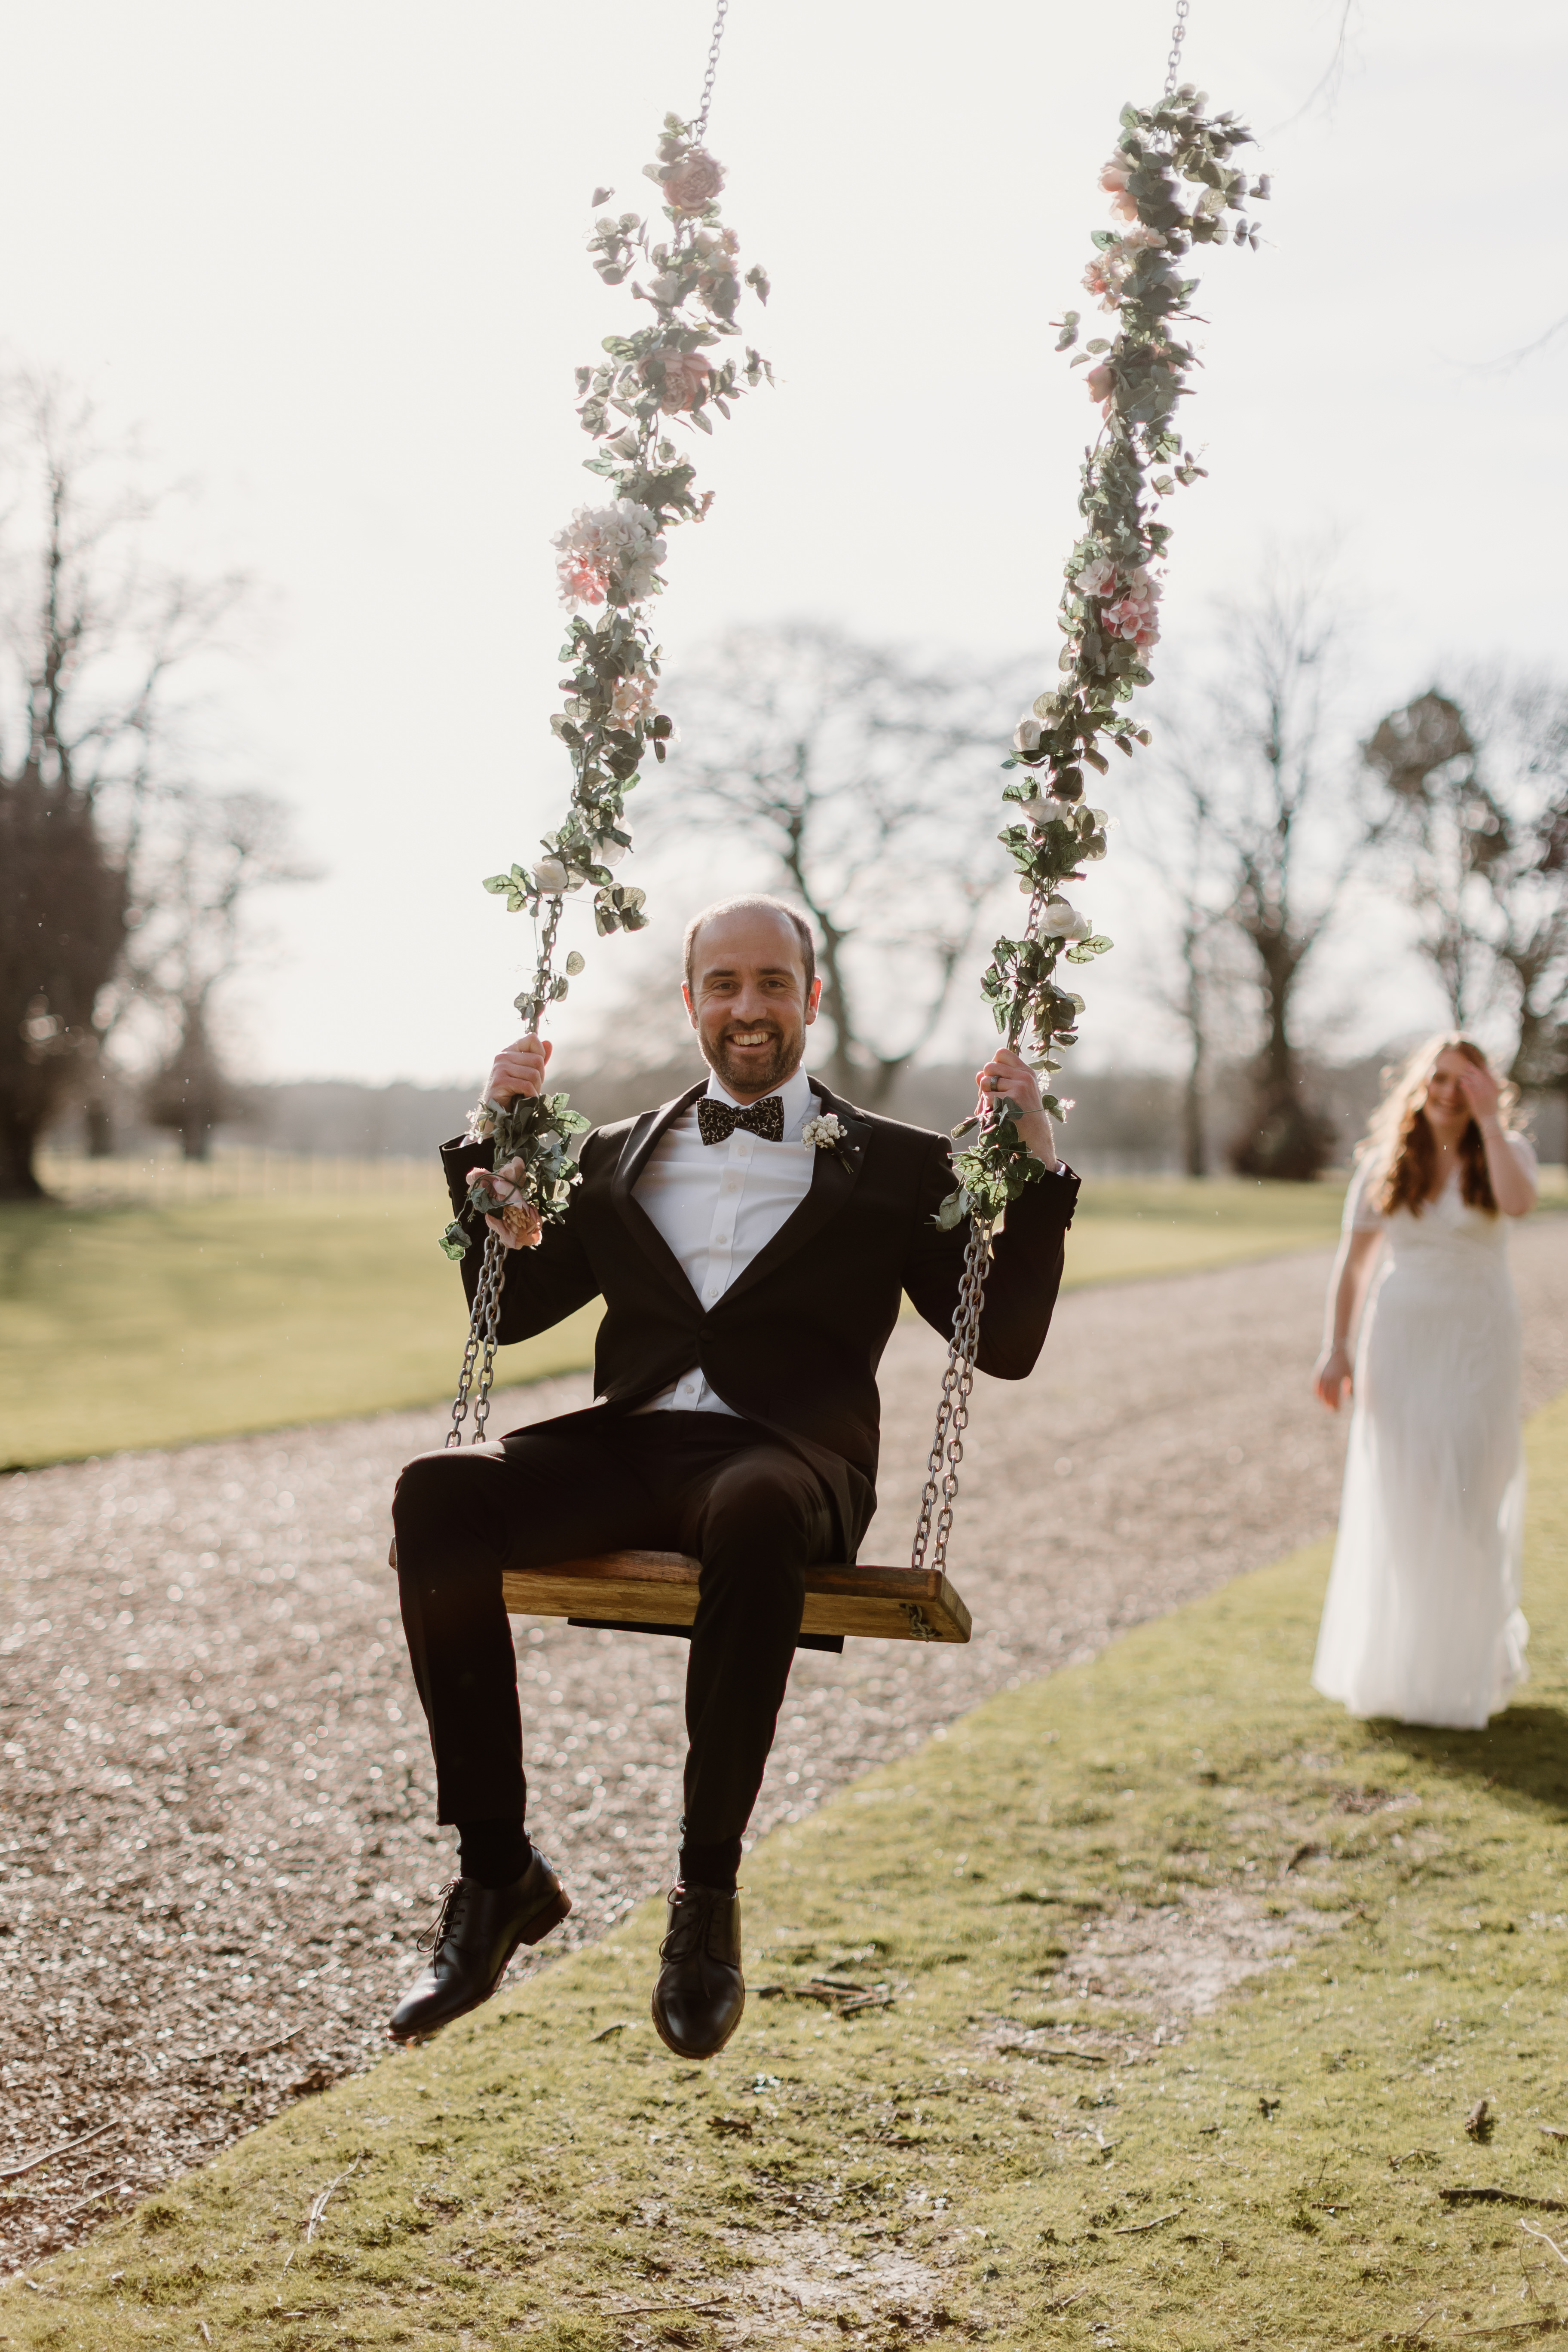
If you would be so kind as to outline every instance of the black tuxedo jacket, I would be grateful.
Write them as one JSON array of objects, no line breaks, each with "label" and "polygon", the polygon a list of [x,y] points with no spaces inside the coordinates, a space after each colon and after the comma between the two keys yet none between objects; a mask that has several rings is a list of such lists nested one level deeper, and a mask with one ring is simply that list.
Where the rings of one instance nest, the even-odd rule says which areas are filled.
[{"label": "black tuxedo jacket", "polygon": [[[812,1463],[835,1498],[847,1558],[852,1559],[874,1509],[879,1433],[877,1369],[906,1292],[921,1316],[946,1338],[951,1333],[967,1237],[967,1221],[943,1233],[932,1216],[953,1183],[948,1139],[856,1108],[813,1078],[811,1090],[847,1130],[842,1146],[816,1150],[809,1191],[779,1231],[708,1309],[633,1192],[656,1142],[704,1089],[705,1081],[654,1111],[594,1130],[582,1147],[582,1176],[563,1222],[548,1226],[538,1248],[507,1254],[499,1339],[514,1343],[544,1330],[602,1294],[606,1306],[595,1349],[595,1411],[626,1412],[660,1393],[695,1366],[736,1413],[770,1429]],[[1054,1308],[1079,1179],[1065,1169],[1033,1182],[1008,1209],[987,1285],[977,1361],[982,1371],[1010,1380],[1026,1377],[1037,1360]],[[488,1160],[489,1147],[457,1139],[441,1149],[455,1211],[463,1213],[468,1169]],[[471,1305],[480,1252],[473,1247],[461,1264]],[[469,1212],[465,1219],[477,1243],[484,1241],[483,1221]]]}]

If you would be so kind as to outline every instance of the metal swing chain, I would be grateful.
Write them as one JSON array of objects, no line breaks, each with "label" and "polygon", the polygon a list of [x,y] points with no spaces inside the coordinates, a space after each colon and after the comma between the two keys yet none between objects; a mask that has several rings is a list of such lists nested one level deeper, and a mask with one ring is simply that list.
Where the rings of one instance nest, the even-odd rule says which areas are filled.
[{"label": "metal swing chain", "polygon": [[[973,1214],[917,1528],[911,1549],[911,1568],[943,1572],[952,1529],[978,1348],[985,1283],[992,1258],[994,1221]],[[1034,940],[1048,893],[1038,884],[1032,893],[1025,927],[1025,939]],[[1021,1032],[1025,1009],[1017,999],[1008,1023],[1007,1043],[1016,1049]]]},{"label": "metal swing chain", "polygon": [[[451,1408],[451,1424],[444,1442],[446,1447],[460,1446],[472,1395],[473,1426],[470,1443],[485,1443],[499,1336],[500,1301],[506,1269],[507,1248],[494,1230],[488,1227],[456,1394]],[[559,897],[552,899],[536,961],[530,1034],[536,1036],[550,990],[553,950],[563,903]]]},{"label": "metal swing chain", "polygon": [[1167,71],[1163,94],[1168,100],[1175,92],[1191,0],[1175,0],[1175,20],[1172,29],[1172,46],[1167,61]]},{"label": "metal swing chain", "polygon": [[[993,1223],[973,1215],[917,1528],[911,1550],[911,1568],[943,1570],[952,1527],[973,1378],[985,1280],[991,1259]],[[1191,0],[1176,0],[1163,95],[1169,100],[1175,92]],[[1031,896],[1025,937],[1034,940],[1047,894],[1038,885]],[[1016,1047],[1022,1024],[1022,1009],[1016,1003],[1008,1027],[1008,1043]],[[720,0],[721,16],[726,0]]]},{"label": "metal swing chain", "polygon": [[[472,1444],[484,1444],[494,1376],[501,1294],[505,1277],[507,1250],[498,1234],[487,1227],[484,1247],[446,1446],[461,1446],[471,1402],[473,1416]],[[563,908],[563,898],[553,896],[539,948],[532,992],[530,1033],[536,1036],[552,991],[553,950]],[[693,128],[694,142],[700,143],[705,132],[730,0],[719,0],[697,117]],[[655,429],[651,420],[644,437],[650,442]]]},{"label": "metal swing chain", "polygon": [[700,145],[706,131],[719,55],[730,0],[717,0],[717,9],[702,88],[699,112],[692,126],[693,141]]}]

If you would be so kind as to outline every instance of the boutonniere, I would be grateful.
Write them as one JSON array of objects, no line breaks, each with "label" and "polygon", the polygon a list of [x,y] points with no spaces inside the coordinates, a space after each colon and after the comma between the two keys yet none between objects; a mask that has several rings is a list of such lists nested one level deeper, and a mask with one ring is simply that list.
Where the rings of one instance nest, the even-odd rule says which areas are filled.
[{"label": "boutonniere", "polygon": [[816,1116],[805,1122],[802,1129],[802,1140],[817,1150],[839,1151],[847,1139],[847,1130],[835,1114],[829,1112]]}]

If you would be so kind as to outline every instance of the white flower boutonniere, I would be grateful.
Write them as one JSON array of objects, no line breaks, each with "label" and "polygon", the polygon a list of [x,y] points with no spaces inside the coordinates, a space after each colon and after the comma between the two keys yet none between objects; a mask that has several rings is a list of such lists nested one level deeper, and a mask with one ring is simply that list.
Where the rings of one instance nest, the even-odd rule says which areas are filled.
[{"label": "white flower boutonniere", "polygon": [[835,1114],[826,1113],[814,1117],[805,1122],[802,1130],[802,1140],[817,1150],[838,1150],[847,1139],[847,1131]]}]

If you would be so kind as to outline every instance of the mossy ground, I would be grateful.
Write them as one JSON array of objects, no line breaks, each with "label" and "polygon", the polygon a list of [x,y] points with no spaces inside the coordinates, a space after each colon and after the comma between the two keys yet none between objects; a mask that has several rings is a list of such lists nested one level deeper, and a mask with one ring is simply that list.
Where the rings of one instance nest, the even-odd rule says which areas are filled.
[{"label": "mossy ground", "polygon": [[[451,1392],[467,1328],[459,1280],[435,1244],[448,1210],[437,1182],[382,1191],[372,1170],[357,1193],[352,1168],[331,1163],[331,1190],[154,1202],[100,1192],[91,1201],[0,1205],[0,1466],[16,1466],[436,1402]],[[1338,1223],[1341,1187],[1126,1181],[1089,1186],[1069,1247],[1067,1286],[1189,1270],[1323,1244]],[[599,1310],[592,1306],[554,1330],[501,1353],[499,1376],[509,1386],[590,1365]],[[102,1169],[83,1162],[80,1179],[103,1185]],[[215,1164],[213,1181],[227,1181],[227,1163]]]},{"label": "mossy ground", "polygon": [[[427,2046],[324,2093],[0,2295],[0,2341],[37,2347],[528,2345],[583,2352],[645,2344],[1121,2346],[1145,2350],[1498,2341],[1568,2327],[1568,2269],[1521,2221],[1568,2240],[1568,1908],[1560,1881],[1568,1805],[1568,1398],[1534,1422],[1528,1585],[1534,1681],[1488,1733],[1465,1735],[1357,1725],[1311,1695],[1306,1679],[1327,1557],[1321,1546],[1125,1637],[1092,1664],[1002,1696],[756,1850],[745,1870],[751,2006],[731,2050],[705,2069],[668,2057],[646,2021],[658,1919],[652,1906]],[[1483,2095],[1497,2119],[1489,2139],[1468,2138],[1465,2119]]]}]

